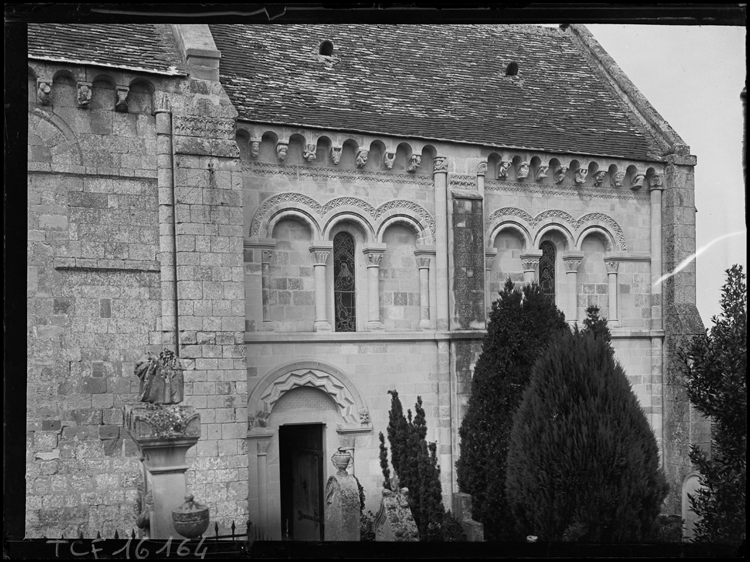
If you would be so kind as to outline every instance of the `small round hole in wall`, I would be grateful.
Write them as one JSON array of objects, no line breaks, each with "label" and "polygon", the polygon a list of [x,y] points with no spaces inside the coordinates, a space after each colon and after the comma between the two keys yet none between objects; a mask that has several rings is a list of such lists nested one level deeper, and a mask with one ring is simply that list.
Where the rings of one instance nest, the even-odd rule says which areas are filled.
[{"label": "small round hole in wall", "polygon": [[506,72],[505,71],[506,76],[516,76],[518,73],[518,63],[514,62],[512,62],[507,65]]},{"label": "small round hole in wall", "polygon": [[319,54],[325,56],[331,56],[333,53],[333,43],[328,40],[324,40],[320,45],[319,50]]}]

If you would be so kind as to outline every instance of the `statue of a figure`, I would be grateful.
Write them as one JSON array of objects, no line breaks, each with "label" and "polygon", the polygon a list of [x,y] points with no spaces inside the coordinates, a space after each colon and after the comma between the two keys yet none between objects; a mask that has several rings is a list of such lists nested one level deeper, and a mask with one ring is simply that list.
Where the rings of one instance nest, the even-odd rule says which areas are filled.
[{"label": "statue of a figure", "polygon": [[177,404],[183,401],[184,395],[184,370],[179,359],[172,351],[165,349],[157,357],[150,352],[135,364],[135,374],[140,380],[139,401],[155,404]]}]

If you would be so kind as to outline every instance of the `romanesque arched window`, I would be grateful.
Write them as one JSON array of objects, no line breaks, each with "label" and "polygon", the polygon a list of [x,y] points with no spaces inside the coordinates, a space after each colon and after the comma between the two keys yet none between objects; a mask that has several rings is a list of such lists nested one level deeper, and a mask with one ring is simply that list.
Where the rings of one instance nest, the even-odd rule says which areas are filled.
[{"label": "romanesque arched window", "polygon": [[539,245],[542,252],[542,256],[539,262],[539,282],[542,292],[547,295],[554,297],[555,293],[555,272],[556,250],[554,243],[549,241],[544,241]]},{"label": "romanesque arched window", "polygon": [[335,331],[340,332],[356,332],[356,311],[355,306],[356,302],[355,287],[355,241],[349,233],[341,232],[335,235],[333,252],[334,258],[334,296],[335,318]]}]

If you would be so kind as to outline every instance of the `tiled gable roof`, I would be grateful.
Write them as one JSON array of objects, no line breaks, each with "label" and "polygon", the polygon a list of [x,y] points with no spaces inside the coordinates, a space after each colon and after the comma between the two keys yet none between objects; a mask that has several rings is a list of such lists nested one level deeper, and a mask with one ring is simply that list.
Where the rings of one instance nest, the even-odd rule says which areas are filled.
[{"label": "tiled gable roof", "polygon": [[185,66],[169,25],[149,24],[77,24],[47,23],[41,24],[29,23],[28,28],[28,58],[87,64],[172,75],[186,74]]},{"label": "tiled gable roof", "polygon": [[[653,160],[657,149],[653,138],[630,113],[626,105],[580,52],[566,31],[529,25],[235,25],[213,24],[209,26],[221,54],[221,81],[243,120],[466,142],[474,144]],[[334,43],[333,57],[319,55],[319,44],[326,39]],[[517,78],[504,76],[509,62],[519,63]]]}]

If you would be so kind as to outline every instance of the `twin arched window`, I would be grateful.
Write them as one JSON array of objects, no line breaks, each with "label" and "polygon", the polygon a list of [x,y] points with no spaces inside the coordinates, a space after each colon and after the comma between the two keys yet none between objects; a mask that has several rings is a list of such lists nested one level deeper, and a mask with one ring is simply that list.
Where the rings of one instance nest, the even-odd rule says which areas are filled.
[{"label": "twin arched window", "polygon": [[334,298],[335,320],[335,332],[356,332],[356,304],[355,281],[355,240],[349,233],[340,232],[334,236],[333,254],[334,276]]}]

